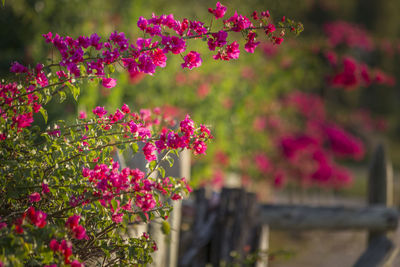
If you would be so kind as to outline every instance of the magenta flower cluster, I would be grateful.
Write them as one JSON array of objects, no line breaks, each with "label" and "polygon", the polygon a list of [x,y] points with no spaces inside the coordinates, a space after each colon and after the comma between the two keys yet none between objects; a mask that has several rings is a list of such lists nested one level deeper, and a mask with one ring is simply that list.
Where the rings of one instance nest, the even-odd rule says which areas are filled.
[{"label": "magenta flower cluster", "polygon": [[86,234],[86,230],[83,226],[79,224],[80,216],[78,215],[73,215],[69,217],[65,225],[72,233],[74,238],[79,239],[88,239],[88,237]]},{"label": "magenta flower cluster", "polygon": [[346,56],[342,58],[341,65],[338,61],[337,55],[332,51],[328,51],[325,55],[335,72],[334,74],[327,78],[331,86],[336,87],[340,87],[349,90],[355,89],[361,86],[369,86],[373,84],[379,84],[389,86],[394,86],[396,82],[395,78],[378,69],[372,70],[364,63],[360,63],[350,56]]},{"label": "magenta flower cluster", "polygon": [[[60,255],[63,257],[65,265],[66,264],[70,264],[71,267],[84,267],[84,264],[76,260],[71,261],[70,258],[73,254],[72,246],[73,248],[72,242],[65,240],[61,240],[63,241],[59,242],[55,239],[52,239],[49,244],[49,248],[52,250],[55,255]],[[49,267],[55,267],[58,265],[54,264],[52,265],[46,265]]]},{"label": "magenta flower cluster", "polygon": [[[24,128],[31,126],[33,122],[33,114],[39,112],[42,106],[41,106],[38,95],[33,93],[34,87],[33,85],[26,88],[26,92],[21,96],[22,92],[21,88],[18,84],[14,82],[15,83],[5,83],[7,84],[0,83],[0,115],[5,121],[10,122],[10,127],[18,132],[19,132]],[[4,132],[0,134],[0,141],[7,138]],[[18,110],[18,106],[25,107],[22,111]],[[15,101],[18,101],[18,105],[15,104]]]},{"label": "magenta flower cluster", "polygon": [[371,37],[366,30],[357,25],[348,22],[342,21],[337,21],[333,22],[327,23],[324,26],[324,30],[328,38],[329,43],[333,48],[341,44],[345,44],[350,47],[355,48],[360,48],[369,51],[374,48],[374,44]]},{"label": "magenta flower cluster", "polygon": [[[43,35],[47,43],[52,43],[58,50],[61,56],[59,65],[66,68],[67,72],[62,71],[58,72],[59,79],[68,79],[73,76],[78,77],[82,75],[80,66],[84,66],[87,74],[92,74],[104,78],[102,84],[108,88],[115,86],[115,80],[106,77],[105,66],[121,61],[130,74],[134,76],[140,73],[153,74],[157,67],[165,67],[168,53],[181,54],[186,51],[188,39],[199,38],[203,37],[208,39],[209,48],[213,51],[218,47],[218,54],[213,57],[217,59],[237,59],[240,52],[237,42],[233,42],[224,48],[227,43],[228,32],[248,31],[245,47],[246,52],[253,53],[259,42],[255,42],[257,35],[255,31],[259,29],[264,30],[266,34],[274,43],[279,44],[283,41],[282,34],[278,36],[271,36],[276,29],[270,18],[268,11],[262,12],[260,17],[254,12],[252,18],[262,26],[255,27],[249,18],[235,11],[234,15],[224,21],[224,28],[217,32],[212,32],[203,22],[186,20],[176,20],[172,14],[159,16],[153,15],[149,20],[141,16],[137,23],[138,28],[151,38],[138,38],[131,44],[123,32],[113,32],[107,41],[101,41],[100,37],[95,33],[90,36],[79,36],[76,40],[68,36],[62,37],[57,34],[49,33]],[[191,69],[201,65],[201,58],[199,52],[191,51],[184,58],[183,68]],[[36,83],[42,87],[47,85],[47,80],[42,67],[39,63],[35,70],[36,76]],[[227,8],[218,2],[215,9],[209,9],[216,19],[224,18]],[[16,61],[11,68],[12,73],[28,73],[28,69]],[[91,48],[98,52],[97,57],[86,57],[86,51]],[[166,33],[166,29],[173,31],[176,35]]]},{"label": "magenta flower cluster", "polygon": [[[323,98],[316,95],[294,91],[272,105],[274,107],[253,119],[253,130],[259,134],[268,131],[268,139],[273,141],[268,151],[256,150],[242,159],[239,166],[242,171],[242,182],[247,183],[251,176],[258,174],[262,177],[268,177],[276,188],[280,188],[286,185],[290,179],[305,187],[318,185],[322,187],[339,188],[349,186],[353,180],[349,171],[338,164],[338,160],[345,159],[361,160],[365,154],[365,148],[362,140],[354,135],[346,128],[334,122],[327,114]],[[218,151],[215,156],[215,166],[212,181],[214,186],[221,186],[224,176],[221,169],[229,165],[229,156],[223,151]],[[283,115],[281,108],[289,109],[293,121]]]},{"label": "magenta flower cluster", "polygon": [[27,218],[29,222],[39,228],[43,228],[46,225],[47,221],[46,223],[47,214],[41,210],[37,210],[32,206],[28,208],[26,212],[25,212],[18,218],[17,219],[14,224],[16,233],[21,234],[24,232],[24,228],[22,227],[26,218]]},{"label": "magenta flower cluster", "polygon": [[[116,223],[121,223],[125,214],[135,214],[140,211],[145,212],[149,212],[156,208],[162,207],[162,202],[154,195],[158,192],[175,200],[182,198],[177,198],[175,191],[177,185],[172,184],[168,177],[157,182],[138,169],[125,168],[120,171],[118,162],[113,162],[110,166],[103,164],[98,164],[92,169],[83,168],[82,173],[95,188],[94,196],[98,197],[100,202],[105,208],[109,209],[112,216],[112,220]],[[188,191],[191,191],[184,178],[180,180],[181,186],[185,187]],[[130,197],[123,199],[119,196],[123,194]],[[74,216],[72,220],[76,221],[78,217]],[[139,210],[133,208],[138,206]],[[116,204],[113,205],[113,200]]]},{"label": "magenta flower cluster", "polygon": [[365,152],[363,142],[352,134],[337,124],[331,121],[326,117],[326,113],[323,101],[320,97],[310,94],[295,92],[288,95],[286,104],[294,108],[305,122],[305,129],[294,132],[290,134],[282,132],[278,138],[277,146],[281,148],[283,156],[287,159],[291,166],[302,174],[302,182],[306,185],[310,183],[314,183],[336,187],[342,187],[350,184],[352,180],[350,172],[335,163],[334,158],[351,158],[357,160],[363,159]]},{"label": "magenta flower cluster", "polygon": [[[218,51],[212,58],[226,61],[238,58],[240,54],[239,41],[228,42],[228,33],[246,31],[246,42],[243,49],[252,54],[260,42],[256,41],[257,35],[256,30],[263,30],[269,40],[275,44],[279,44],[283,41],[284,29],[290,26],[283,26],[280,35],[274,35],[276,28],[271,19],[268,11],[261,12],[260,16],[254,11],[251,17],[259,26],[255,27],[249,18],[235,11],[234,15],[223,21],[224,27],[215,33],[202,22],[188,19],[176,20],[172,14],[157,16],[153,14],[149,20],[141,16],[137,23],[138,28],[150,38],[138,38],[132,43],[123,32],[113,32],[105,42],[96,32],[89,36],[80,36],[75,39],[69,36],[64,37],[50,32],[43,35],[47,43],[51,43],[58,51],[61,58],[46,66],[40,63],[35,68],[31,70],[17,62],[13,62],[10,71],[23,76],[30,85],[26,88],[17,88],[18,84],[0,84],[0,115],[6,120],[12,120],[12,126],[18,131],[31,125],[33,121],[33,114],[41,111],[40,93],[46,88],[67,83],[75,83],[77,79],[99,77],[104,88],[112,88],[116,86],[116,80],[110,77],[106,67],[119,62],[124,66],[134,80],[140,74],[154,74],[157,67],[165,68],[168,54],[184,54],[187,48],[187,40],[192,39],[206,38],[210,51]],[[194,69],[201,66],[202,60],[200,53],[196,51],[189,51],[183,58],[182,68]],[[210,8],[209,12],[217,19],[224,18],[227,8],[218,2],[215,9]],[[48,76],[53,67],[57,67],[56,76],[59,80],[54,83],[49,83]],[[6,136],[4,131],[0,131],[0,140],[4,140]],[[290,27],[294,30],[292,22]]]}]

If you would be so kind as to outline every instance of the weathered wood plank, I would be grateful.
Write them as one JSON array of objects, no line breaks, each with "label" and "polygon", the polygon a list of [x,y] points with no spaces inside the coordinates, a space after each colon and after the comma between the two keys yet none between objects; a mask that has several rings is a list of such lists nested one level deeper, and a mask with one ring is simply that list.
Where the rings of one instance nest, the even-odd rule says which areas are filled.
[{"label": "weathered wood plank", "polygon": [[393,185],[393,172],[391,163],[387,157],[384,147],[381,143],[375,151],[372,158],[371,162],[369,166],[368,187],[368,204],[382,204],[388,206],[393,206],[393,196],[394,192]]},{"label": "weathered wood plank", "polygon": [[[391,163],[387,157],[383,144],[380,144],[375,151],[370,164],[368,181],[368,203],[372,205],[377,205],[377,204],[388,207],[393,206],[393,195],[394,191],[393,186],[393,175]],[[354,265],[356,267],[366,267],[387,266],[389,262],[398,251],[395,245],[387,236],[385,229],[370,229],[368,235],[368,245],[367,249],[360,257]]]},{"label": "weathered wood plank", "polygon": [[[393,205],[393,177],[391,164],[388,159],[384,148],[383,144],[379,144],[377,148],[374,153],[369,167],[368,188],[368,203],[372,205],[377,205],[375,204],[383,205],[388,207]],[[373,239],[385,235],[385,231],[376,231],[374,230],[369,232],[369,236],[368,238],[370,244]]]},{"label": "weathered wood plank", "polygon": [[361,256],[354,265],[354,267],[367,267],[386,266],[387,260],[390,260],[393,253],[397,252],[393,243],[393,242],[383,235],[374,238],[370,241],[367,249]]},{"label": "weathered wood plank", "polygon": [[317,207],[294,205],[262,205],[260,208],[260,218],[262,223],[268,224],[271,229],[288,230],[314,230],[318,229],[325,230],[375,230],[379,231],[396,230],[398,223],[398,211],[394,209],[381,206],[373,206],[357,208],[355,207],[348,207],[338,206],[340,207],[322,206]]},{"label": "weathered wood plank", "polygon": [[[225,264],[228,266],[238,262],[243,262],[245,256],[250,252],[254,252],[258,247],[258,239],[254,240],[259,236],[254,234],[258,227],[257,205],[255,195],[247,193],[242,189],[235,188],[233,189],[224,188],[221,193],[218,212],[214,234],[211,239],[210,262],[213,266],[221,266]],[[253,246],[257,244],[257,248]]]},{"label": "weathered wood plank", "polygon": [[264,253],[267,252],[268,254],[269,247],[269,226],[265,224],[263,225],[262,225],[259,242],[259,249],[261,252],[260,256],[261,256],[259,260],[256,262],[255,267],[268,267],[268,256],[269,255]]},{"label": "weathered wood plank", "polygon": [[[170,213],[169,221],[172,229],[170,238],[168,255],[168,266],[173,267],[177,266],[178,262],[179,244],[179,237],[180,233],[181,223],[182,201],[173,201],[172,204],[173,209],[171,215]],[[190,181],[190,176],[191,172],[190,163],[191,159],[189,150],[185,149],[179,154],[179,158],[174,157],[175,163],[172,167],[166,166],[164,167],[166,171],[166,175],[179,178],[185,177],[188,182]]]},{"label": "weathered wood plank", "polygon": [[207,261],[207,254],[205,250],[206,245],[209,243],[214,232],[215,224],[217,216],[216,210],[210,212],[208,201],[205,196],[205,189],[199,189],[194,192],[195,197],[196,213],[193,226],[192,233],[193,233],[191,242],[188,247],[184,254],[181,258],[178,266],[185,267],[189,266],[193,267],[198,266],[205,266]]}]

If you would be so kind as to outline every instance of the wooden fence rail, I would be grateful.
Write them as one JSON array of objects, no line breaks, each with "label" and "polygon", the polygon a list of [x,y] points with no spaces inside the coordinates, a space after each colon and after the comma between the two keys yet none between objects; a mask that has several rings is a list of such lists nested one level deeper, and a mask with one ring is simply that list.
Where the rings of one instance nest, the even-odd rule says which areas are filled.
[{"label": "wooden fence rail", "polygon": [[398,218],[399,214],[396,209],[380,206],[358,207],[332,206],[314,206],[284,205],[262,205],[260,208],[260,215],[262,223],[268,224],[271,229],[282,230],[355,230],[383,231],[394,230],[398,227]]}]

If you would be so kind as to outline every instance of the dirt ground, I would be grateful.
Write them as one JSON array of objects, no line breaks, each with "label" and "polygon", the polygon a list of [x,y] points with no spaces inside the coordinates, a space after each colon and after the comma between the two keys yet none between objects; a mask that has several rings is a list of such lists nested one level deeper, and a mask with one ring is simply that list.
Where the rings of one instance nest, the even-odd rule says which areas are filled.
[{"label": "dirt ground", "polygon": [[[316,231],[294,232],[286,232],[274,231],[270,233],[270,250],[273,256],[267,267],[345,267],[353,265],[366,248],[367,240],[367,231]],[[307,204],[322,205],[327,205],[332,204],[336,205],[357,206],[361,206],[365,205],[364,200],[360,199],[328,198],[322,198],[318,197],[314,202],[307,197]],[[392,241],[400,248],[400,229],[396,229],[398,231],[388,234]],[[398,252],[397,255],[391,266],[396,267],[400,267],[400,255]],[[288,202],[287,197],[279,198],[278,196],[277,202],[282,203]]]},{"label": "dirt ground", "polygon": [[[321,266],[326,267],[345,267],[353,265],[366,248],[366,244],[367,236],[366,232],[342,231],[333,232],[319,231],[309,231],[300,233],[276,232],[272,232],[270,238],[271,252],[276,254],[269,263],[268,267],[317,267]],[[395,244],[400,248],[400,229],[395,232],[388,235]],[[400,266],[400,256],[397,250],[397,255],[392,264],[385,267],[396,267]]]},{"label": "dirt ground", "polygon": [[275,255],[269,263],[268,267],[315,267],[321,266],[328,267],[341,267],[352,266],[359,256],[365,250],[366,238],[366,233],[361,232],[347,231],[330,232],[322,231],[309,231],[301,233],[272,232],[270,237],[271,251]]}]

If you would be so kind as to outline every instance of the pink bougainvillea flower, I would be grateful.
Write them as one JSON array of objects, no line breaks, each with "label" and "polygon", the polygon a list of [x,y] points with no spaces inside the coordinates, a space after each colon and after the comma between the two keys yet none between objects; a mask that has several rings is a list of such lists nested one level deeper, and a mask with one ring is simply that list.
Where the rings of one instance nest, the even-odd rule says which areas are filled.
[{"label": "pink bougainvillea flower", "polygon": [[283,172],[282,171],[278,171],[275,175],[273,183],[274,187],[278,189],[283,187],[284,186],[286,182],[286,178]]},{"label": "pink bougainvillea flower", "polygon": [[265,32],[267,35],[272,33],[275,32],[276,28],[274,24],[268,24],[265,28]]},{"label": "pink bougainvillea flower", "polygon": [[110,118],[111,122],[115,122],[119,121],[123,119],[125,115],[121,110],[117,109],[113,115],[110,114]]},{"label": "pink bougainvillea flower", "polygon": [[78,239],[79,240],[84,239],[88,239],[88,236],[86,234],[86,229],[81,225],[76,226],[73,230],[72,229],[73,233],[74,238]]},{"label": "pink bougainvillea flower", "polygon": [[194,51],[190,51],[184,58],[184,60],[185,62],[181,64],[182,68],[187,68],[191,69],[196,67],[200,67],[202,63],[202,60],[199,53]]},{"label": "pink bougainvillea flower", "polygon": [[50,193],[49,187],[48,184],[44,183],[42,183],[42,194],[46,194]]},{"label": "pink bougainvillea flower", "polygon": [[130,110],[128,105],[124,103],[122,107],[121,108],[122,112],[126,113],[124,114],[129,114],[130,112]]},{"label": "pink bougainvillea flower", "polygon": [[357,64],[356,60],[350,57],[344,57],[342,62],[343,66],[343,71],[335,75],[332,79],[332,85],[338,87],[344,87],[347,89],[351,89],[356,88],[359,84],[360,81],[358,76],[357,73],[358,64]]},{"label": "pink bougainvillea flower", "polygon": [[200,140],[196,140],[193,144],[194,154],[206,154],[207,146],[204,142]]},{"label": "pink bougainvillea flower", "polygon": [[284,156],[289,159],[294,159],[296,156],[298,151],[302,150],[310,146],[313,146],[319,143],[318,142],[315,138],[305,135],[300,135],[298,136],[285,136],[280,139],[280,145]]},{"label": "pink bougainvillea flower", "polygon": [[113,214],[112,217],[112,221],[116,223],[121,223],[123,219],[123,215],[125,214],[122,213],[116,213],[118,214]]},{"label": "pink bougainvillea flower", "polygon": [[208,46],[210,50],[214,51],[216,47],[222,47],[227,43],[226,38],[227,40],[228,33],[225,31],[221,30],[221,31],[212,34],[212,37],[214,38],[209,38],[208,41]]},{"label": "pink bougainvillea flower", "polygon": [[59,250],[60,244],[58,243],[56,239],[52,239],[49,244],[50,249],[55,252]]},{"label": "pink bougainvillea flower", "polygon": [[110,78],[103,78],[102,81],[102,85],[106,88],[112,88],[116,86],[116,79]]},{"label": "pink bougainvillea flower", "polygon": [[280,37],[274,37],[276,36],[272,37],[274,39],[274,43],[278,45],[280,45],[283,41],[284,39]]},{"label": "pink bougainvillea flower", "polygon": [[48,80],[44,71],[43,70],[43,65],[39,63],[38,63],[36,67],[35,66],[36,76],[36,81],[40,86],[44,87],[48,85]]},{"label": "pink bougainvillea flower", "polygon": [[254,156],[254,160],[259,171],[262,172],[266,173],[270,171],[272,168],[271,164],[268,158],[263,154],[261,153],[259,153]]},{"label": "pink bougainvillea flower", "polygon": [[335,67],[337,65],[338,59],[337,55],[335,51],[326,51],[324,55],[326,59],[327,59],[331,66]]},{"label": "pink bougainvillea flower", "polygon": [[329,125],[324,128],[324,131],[329,141],[332,151],[338,156],[348,156],[358,160],[362,159],[365,153],[365,150],[362,141],[348,132],[336,125]]},{"label": "pink bougainvillea flower", "polygon": [[178,194],[176,194],[176,193],[172,195],[171,198],[173,200],[178,200],[182,199],[182,196]]},{"label": "pink bougainvillea flower", "polygon": [[164,53],[166,53],[170,51],[174,54],[179,54],[184,52],[186,48],[186,44],[185,40],[176,36],[171,36],[173,37],[167,36],[162,36],[162,40],[161,43],[165,46],[163,50]]},{"label": "pink bougainvillea flower", "polygon": [[214,15],[216,19],[222,18],[225,15],[227,8],[224,6],[219,2],[217,2],[216,7],[215,9],[210,8],[208,9],[209,13],[213,14]]},{"label": "pink bougainvillea flower", "polygon": [[79,260],[75,260],[71,262],[71,267],[84,267],[84,264],[78,261]]},{"label": "pink bougainvillea flower", "polygon": [[157,157],[154,153],[156,149],[156,148],[153,144],[149,143],[145,143],[147,144],[142,148],[144,154],[147,161],[152,161],[157,159]]},{"label": "pink bougainvillea flower", "polygon": [[135,204],[144,211],[144,212],[149,211],[155,207],[156,206],[156,202],[152,194],[146,194],[142,196],[141,195],[137,195]]},{"label": "pink bougainvillea flower", "polygon": [[24,73],[28,72],[28,68],[27,68],[21,64],[15,61],[12,65],[10,69],[11,72],[16,73]]},{"label": "pink bougainvillea flower", "polygon": [[329,44],[334,47],[340,44],[346,44],[347,46],[355,48],[355,47],[363,49],[367,51],[372,50],[374,45],[372,39],[369,35],[366,30],[357,25],[350,23],[342,21],[338,21],[334,22],[326,23],[323,27],[326,34],[328,38]]},{"label": "pink bougainvillea flower", "polygon": [[29,196],[29,201],[33,203],[35,202],[39,202],[41,199],[41,197],[39,193],[35,192],[33,193]]},{"label": "pink bougainvillea flower", "polygon": [[26,213],[32,224],[38,226],[36,227],[43,228],[46,224],[46,222],[47,214],[39,210],[35,210],[35,208],[34,207],[30,207],[27,211]]},{"label": "pink bougainvillea flower", "polygon": [[95,110],[94,108],[92,112],[100,118],[102,118],[106,113],[107,115],[107,109],[106,111],[104,107],[97,106],[99,107],[96,107]]},{"label": "pink bougainvillea flower", "polygon": [[166,65],[167,58],[162,49],[156,48],[158,49],[152,50],[151,54],[150,54],[154,64],[157,66],[161,67],[165,67]]},{"label": "pink bougainvillea flower", "polygon": [[69,241],[63,240],[62,239],[61,244],[59,249],[60,251],[64,256],[64,260],[66,264],[70,263],[70,261],[69,259],[72,254],[72,243]]},{"label": "pink bougainvillea flower", "polygon": [[235,59],[239,58],[240,51],[239,49],[239,45],[235,40],[234,42],[227,46],[226,49],[227,56],[231,59]]},{"label": "pink bougainvillea flower", "polygon": [[235,11],[234,15],[227,20],[224,20],[224,24],[228,26],[232,31],[239,32],[243,30],[248,28],[253,27],[253,25],[250,20],[246,17],[240,14],[239,14]]},{"label": "pink bougainvillea flower", "polygon": [[78,215],[73,215],[69,217],[66,223],[66,227],[70,228],[68,229],[73,229],[78,226],[80,218],[80,216]]},{"label": "pink bougainvillea flower", "polygon": [[68,74],[63,71],[57,71],[56,73],[59,78],[61,79],[68,78]]},{"label": "pink bougainvillea flower", "polygon": [[80,111],[79,114],[78,118],[81,119],[86,119],[87,117],[87,113],[84,111]]},{"label": "pink bougainvillea flower", "polygon": [[194,124],[193,119],[192,121],[190,117],[187,113],[184,120],[180,122],[180,126],[181,132],[185,133],[185,135],[189,135],[189,136],[193,134],[194,132]]},{"label": "pink bougainvillea flower", "polygon": [[267,11],[265,11],[261,12],[261,16],[264,17],[269,18],[270,17],[270,13],[268,9]]},{"label": "pink bougainvillea flower", "polygon": [[255,48],[261,43],[259,42],[255,42],[256,33],[254,32],[250,32],[247,37],[247,43],[245,45],[245,50],[249,53],[254,53]]}]

